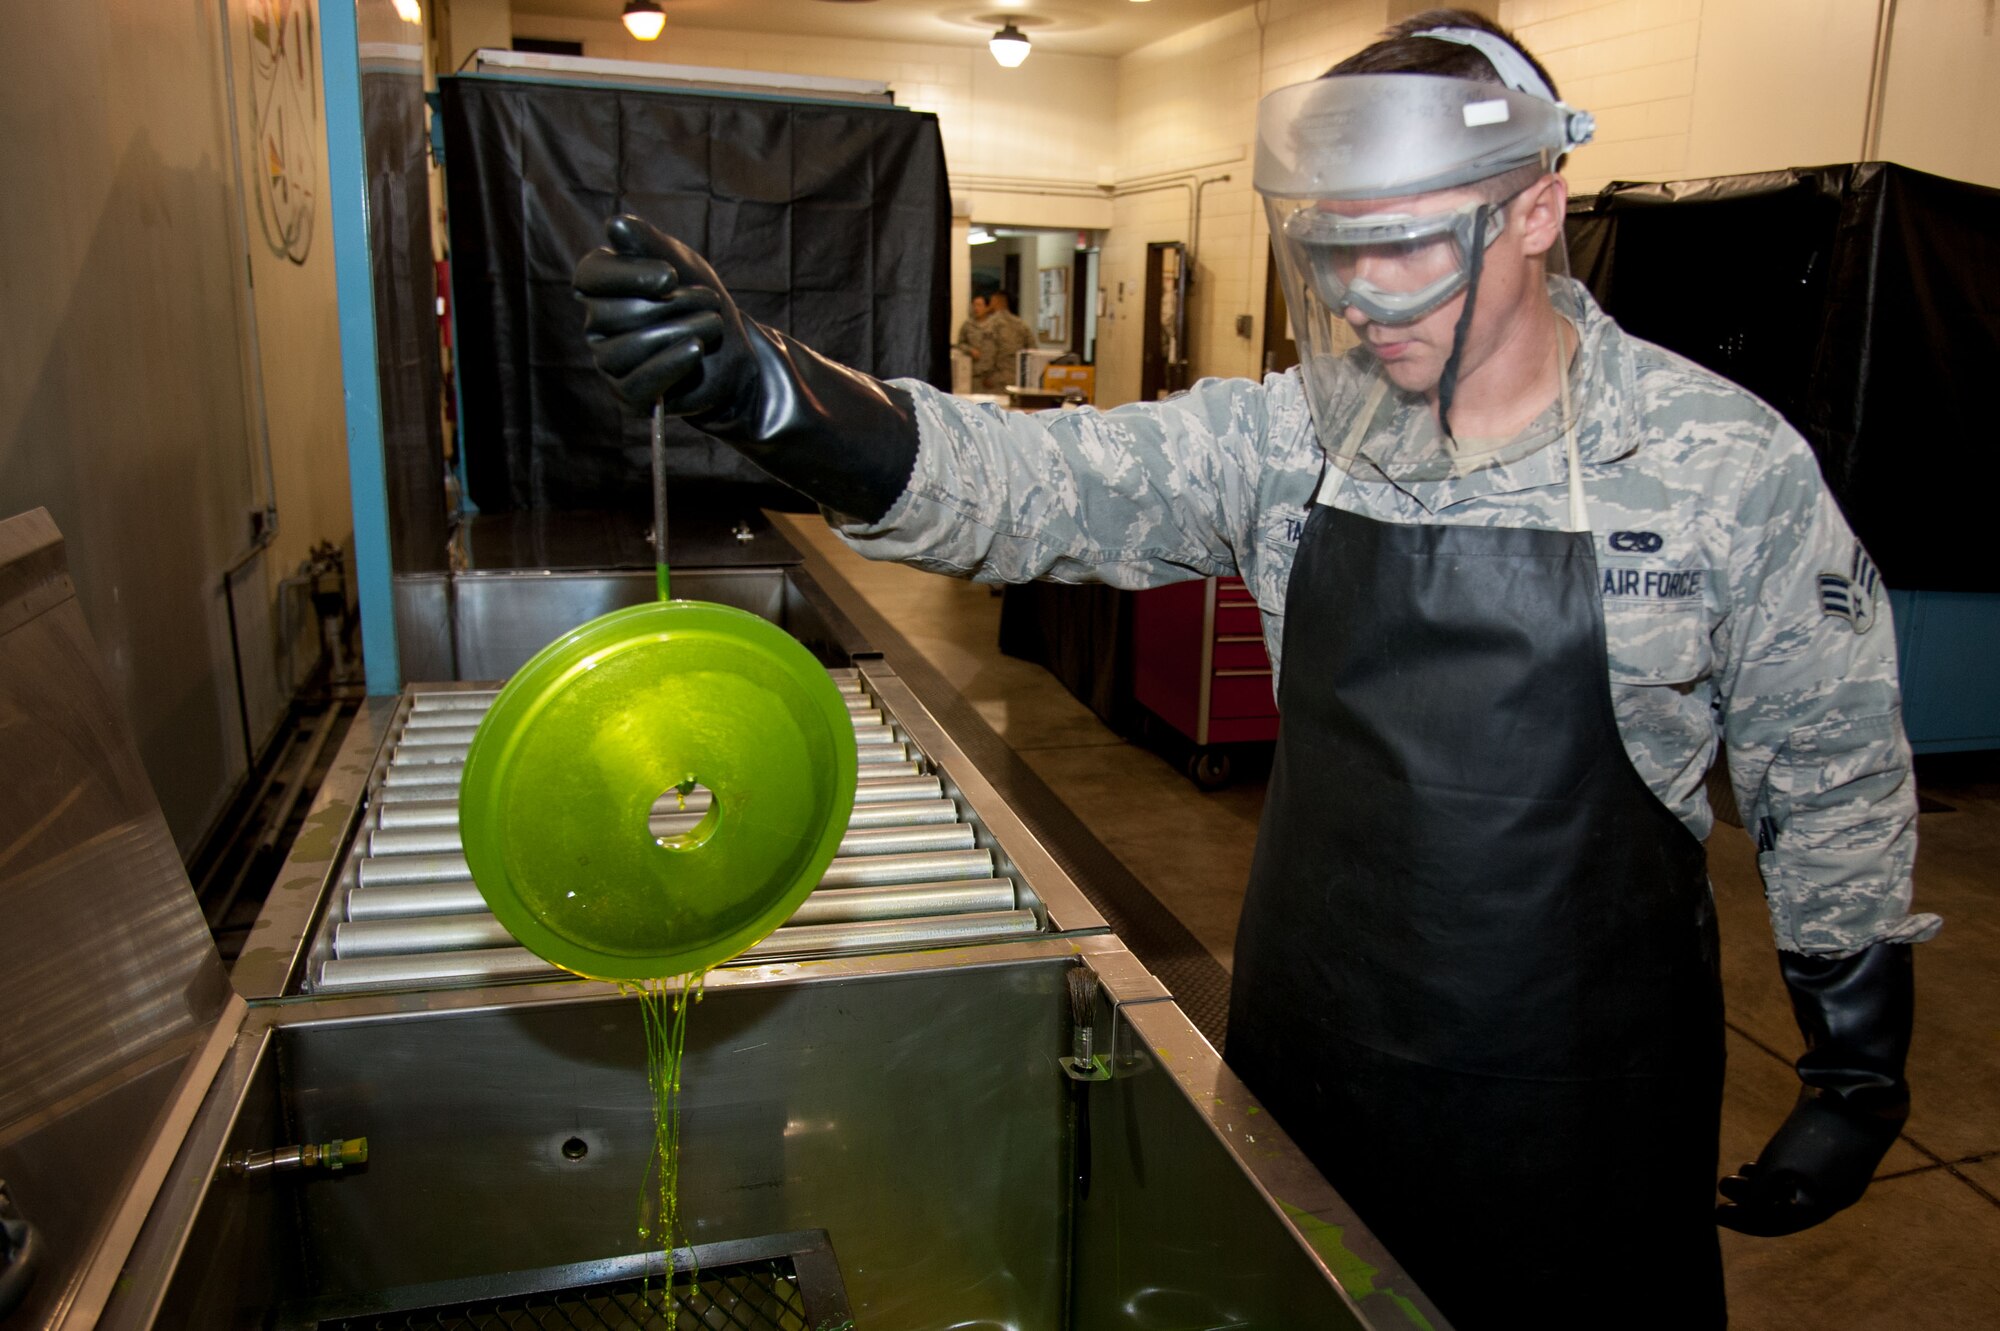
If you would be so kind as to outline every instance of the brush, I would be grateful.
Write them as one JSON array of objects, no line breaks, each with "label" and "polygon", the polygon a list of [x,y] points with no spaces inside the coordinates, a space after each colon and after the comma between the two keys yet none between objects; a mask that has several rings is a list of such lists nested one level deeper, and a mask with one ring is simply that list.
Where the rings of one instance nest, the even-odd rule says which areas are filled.
[{"label": "brush", "polygon": [[1100,986],[1099,977],[1086,964],[1079,964],[1066,971],[1066,985],[1072,1016],[1071,1053],[1059,1060],[1066,1074],[1077,1081],[1107,1080],[1111,1073],[1102,1058],[1093,1054],[1095,1014]]}]

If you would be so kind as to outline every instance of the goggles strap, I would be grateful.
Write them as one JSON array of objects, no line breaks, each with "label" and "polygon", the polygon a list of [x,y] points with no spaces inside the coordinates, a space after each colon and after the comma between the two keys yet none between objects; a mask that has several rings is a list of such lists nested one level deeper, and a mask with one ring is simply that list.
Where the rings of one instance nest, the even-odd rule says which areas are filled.
[{"label": "goggles strap", "polygon": [[1473,317],[1483,264],[1487,221],[1494,208],[1505,205],[1482,205],[1474,216],[1465,300],[1454,329],[1453,344],[1442,373],[1439,385],[1439,408],[1440,428],[1448,441],[1453,438],[1450,423],[1450,413],[1459,375],[1462,351]]}]

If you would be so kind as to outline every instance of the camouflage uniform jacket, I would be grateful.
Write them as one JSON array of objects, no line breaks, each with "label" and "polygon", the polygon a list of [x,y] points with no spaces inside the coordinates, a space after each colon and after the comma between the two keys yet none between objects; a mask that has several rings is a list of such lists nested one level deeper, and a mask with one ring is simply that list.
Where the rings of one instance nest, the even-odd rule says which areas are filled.
[{"label": "camouflage uniform jacket", "polygon": [[993,392],[1016,383],[1016,356],[1018,352],[1034,348],[1037,340],[1026,322],[1010,311],[997,311],[989,316],[986,322],[992,342],[994,358],[987,385]]},{"label": "camouflage uniform jacket", "polygon": [[[1808,444],[1765,403],[1690,362],[1630,336],[1581,295],[1577,439],[1601,579],[1612,696],[1621,736],[1636,770],[1698,839],[1712,829],[1703,779],[1721,739],[1739,802],[1759,842],[1759,862],[1778,946],[1804,954],[1845,955],[1877,941],[1920,941],[1937,931],[1937,916],[1909,914],[1917,810],[1885,592],[1823,483]],[[920,450],[907,491],[877,524],[836,523],[861,553],[984,581],[1100,581],[1135,589],[1208,575],[1241,574],[1258,601],[1273,667],[1281,665],[1286,592],[1297,544],[1327,462],[1296,370],[1262,381],[1208,379],[1166,402],[1027,415],[972,405],[906,380],[919,416]],[[1556,445],[1505,464],[1438,481],[1344,485],[1335,503],[1378,520],[1542,528],[1567,526],[1566,450]]]},{"label": "camouflage uniform jacket", "polygon": [[957,344],[967,355],[970,362],[971,381],[974,391],[982,391],[996,365],[991,315],[985,318],[967,318],[961,325]]}]

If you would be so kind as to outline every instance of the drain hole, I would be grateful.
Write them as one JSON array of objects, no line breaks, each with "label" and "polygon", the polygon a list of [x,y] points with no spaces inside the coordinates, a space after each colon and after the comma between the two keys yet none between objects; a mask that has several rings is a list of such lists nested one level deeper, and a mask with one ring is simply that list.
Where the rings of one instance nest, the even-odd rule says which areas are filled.
[{"label": "drain hole", "polygon": [[574,1136],[564,1141],[560,1149],[562,1154],[565,1158],[573,1161],[582,1159],[587,1155],[589,1148],[588,1143],[579,1137]]},{"label": "drain hole", "polygon": [[682,782],[665,790],[652,804],[648,817],[648,833],[661,847],[669,849],[692,849],[704,843],[714,831],[721,807],[711,790],[691,775]]}]

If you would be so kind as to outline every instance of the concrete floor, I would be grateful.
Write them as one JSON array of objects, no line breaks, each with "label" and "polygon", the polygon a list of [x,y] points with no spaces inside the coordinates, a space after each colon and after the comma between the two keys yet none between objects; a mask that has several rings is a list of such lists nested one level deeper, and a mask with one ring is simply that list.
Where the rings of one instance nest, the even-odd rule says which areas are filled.
[{"label": "concrete floor", "polygon": [[[1778,1240],[1722,1234],[1733,1326],[1764,1331],[1928,1331],[2000,1326],[2000,984],[2000,763],[1989,756],[1922,767],[1921,788],[1935,810],[1921,814],[1917,905],[1945,916],[1945,930],[1917,953],[1918,1009],[1910,1072],[1915,1110],[1864,1201],[1814,1230]],[[793,538],[827,553],[862,594],[940,671],[1110,850],[1227,967],[1263,795],[1257,783],[1204,795],[1163,758],[1118,739],[1040,667],[1002,656],[996,648],[1000,601],[987,588],[860,559],[813,519],[782,519]],[[1775,960],[1751,843],[1740,828],[1720,824],[1710,843],[1710,866],[1722,923],[1729,1062],[1722,1128],[1722,1173],[1753,1157],[1790,1108],[1798,1087],[1790,1065],[1801,1044]]]}]

